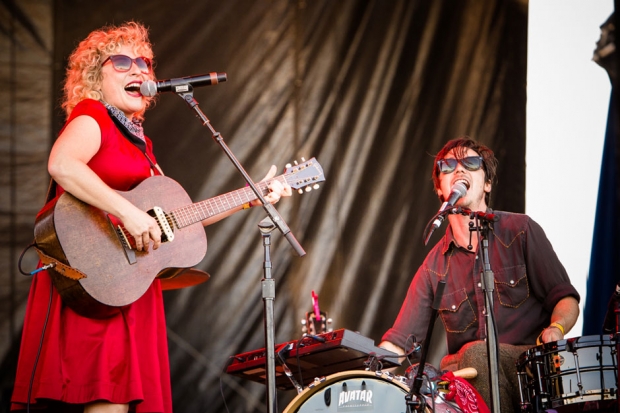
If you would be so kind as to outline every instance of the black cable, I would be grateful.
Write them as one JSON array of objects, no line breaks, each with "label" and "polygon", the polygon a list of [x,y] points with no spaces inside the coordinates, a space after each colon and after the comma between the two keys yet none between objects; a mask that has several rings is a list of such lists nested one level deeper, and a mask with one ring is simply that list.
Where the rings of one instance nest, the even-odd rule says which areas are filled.
[{"label": "black cable", "polygon": [[297,366],[299,377],[299,383],[300,381],[302,387],[304,386],[303,377],[300,360],[300,347],[302,342],[306,337],[307,336],[302,336],[297,342],[295,349],[296,351],[296,356]]},{"label": "black cable", "polygon": [[300,359],[300,350],[302,343],[306,338],[314,340],[320,342],[324,342],[327,340],[323,337],[314,335],[305,334],[298,340],[295,348],[296,352],[296,356],[297,366],[299,378],[299,383],[301,383],[302,389],[304,386],[303,375],[300,364],[301,364]]},{"label": "black cable", "polygon": [[34,274],[34,272],[28,273],[23,271],[22,268],[21,263],[22,265],[22,260],[25,254],[28,250],[36,245],[36,244],[37,243],[33,242],[24,249],[21,253],[18,260],[18,269],[22,275],[30,276]]},{"label": "black cable", "polygon": [[30,403],[32,390],[34,382],[35,374],[38,363],[39,358],[42,350],[44,338],[45,333],[51,311],[52,300],[53,296],[53,291],[54,287],[50,276],[50,293],[47,313],[43,327],[40,341],[39,346],[35,360],[32,373],[28,391],[26,409],[27,413],[31,412],[30,411]]}]

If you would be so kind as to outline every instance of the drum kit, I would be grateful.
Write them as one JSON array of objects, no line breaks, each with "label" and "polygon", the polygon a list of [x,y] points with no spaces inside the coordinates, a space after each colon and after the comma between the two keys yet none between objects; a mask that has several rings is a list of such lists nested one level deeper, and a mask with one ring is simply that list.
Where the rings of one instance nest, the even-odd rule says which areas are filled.
[{"label": "drum kit", "polygon": [[[414,411],[408,403],[416,369],[410,367],[402,377],[381,369],[397,366],[398,362],[382,349],[375,347],[372,340],[347,330],[321,332],[320,328],[326,325],[327,318],[315,304],[314,311],[306,314],[303,333],[313,342],[305,347],[302,340],[286,343],[280,347],[289,349],[289,358],[280,358],[283,365],[278,371],[307,369],[311,373],[324,372],[325,376],[302,379],[300,384],[295,381],[289,387],[280,380],[278,388],[285,389],[297,388],[298,394],[287,406],[283,413],[347,412],[352,413],[364,412],[403,413]],[[571,338],[538,345],[521,354],[516,363],[520,397],[521,413],[542,413],[619,412],[617,397],[618,366],[617,359],[617,340],[614,334]],[[463,413],[459,406],[448,398],[448,386],[435,374],[428,374],[424,368],[425,383],[421,393],[424,399],[423,408],[424,413]],[[265,374],[256,366],[264,361],[264,349],[234,356],[227,369],[228,373],[258,381],[264,380]],[[378,354],[383,363],[376,361]],[[286,366],[287,362],[292,364],[290,369]]]}]

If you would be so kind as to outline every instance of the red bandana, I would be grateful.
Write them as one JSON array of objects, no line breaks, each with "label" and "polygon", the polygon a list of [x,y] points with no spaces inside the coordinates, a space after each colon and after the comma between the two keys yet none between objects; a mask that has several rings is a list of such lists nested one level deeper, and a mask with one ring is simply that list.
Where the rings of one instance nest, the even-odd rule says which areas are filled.
[{"label": "red bandana", "polygon": [[450,371],[447,371],[440,379],[450,382],[448,386],[449,392],[444,396],[448,400],[455,400],[459,407],[463,413],[490,413],[489,409],[481,396],[473,386],[463,378],[457,377]]}]

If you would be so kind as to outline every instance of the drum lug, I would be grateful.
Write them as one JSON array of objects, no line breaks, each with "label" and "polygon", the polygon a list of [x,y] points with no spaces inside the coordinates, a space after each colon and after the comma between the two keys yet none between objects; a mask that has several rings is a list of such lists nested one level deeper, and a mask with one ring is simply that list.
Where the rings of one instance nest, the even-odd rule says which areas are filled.
[{"label": "drum lug", "polygon": [[326,380],[326,377],[315,377],[314,381],[309,384],[308,387],[308,388],[312,388],[318,385]]},{"label": "drum lug", "polygon": [[394,377],[394,375],[393,374],[389,372],[384,372],[378,371],[375,373],[382,373],[378,376],[386,376],[384,377],[390,381],[393,381]]}]

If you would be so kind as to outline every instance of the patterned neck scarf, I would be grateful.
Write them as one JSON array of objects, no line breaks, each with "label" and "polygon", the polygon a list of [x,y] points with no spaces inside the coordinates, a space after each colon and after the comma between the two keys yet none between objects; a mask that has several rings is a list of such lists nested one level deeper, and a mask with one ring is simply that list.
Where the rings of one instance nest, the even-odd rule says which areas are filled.
[{"label": "patterned neck scarf", "polygon": [[102,100],[101,99],[101,103],[107,108],[108,112],[113,119],[117,121],[130,133],[143,141],[145,140],[144,135],[143,128],[141,123],[138,119],[129,120],[123,112],[114,106],[113,106]]}]

